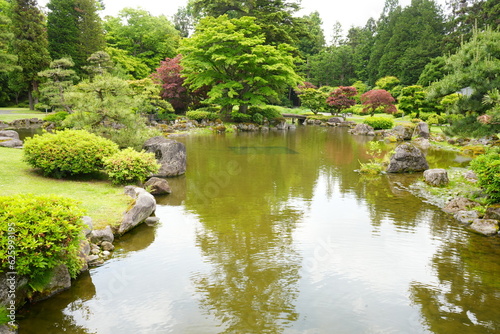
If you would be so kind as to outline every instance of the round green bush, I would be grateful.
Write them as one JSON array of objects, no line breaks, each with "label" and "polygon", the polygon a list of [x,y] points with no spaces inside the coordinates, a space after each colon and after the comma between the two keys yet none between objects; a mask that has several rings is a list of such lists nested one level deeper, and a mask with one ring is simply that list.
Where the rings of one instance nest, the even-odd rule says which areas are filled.
[{"label": "round green bush", "polygon": [[390,129],[394,127],[394,122],[392,118],[377,116],[370,116],[372,117],[368,117],[362,122],[364,123],[371,126],[372,127],[376,130],[385,129]]},{"label": "round green bush", "polygon": [[[0,234],[0,271],[15,271],[22,276],[27,276],[35,280],[43,276],[54,268],[62,264],[67,266],[72,277],[76,276],[82,266],[83,262],[79,256],[80,242],[84,237],[82,232],[85,226],[81,219],[84,213],[79,207],[77,202],[71,199],[57,196],[38,196],[26,194],[11,196],[0,196],[0,229],[4,232]],[[11,268],[15,265],[15,270]]]},{"label": "round green bush", "polygon": [[478,184],[485,192],[488,196],[491,202],[496,203],[500,202],[500,155],[498,151],[493,151],[486,154],[479,156],[470,162],[470,167],[476,174],[478,178]]},{"label": "round green bush", "polygon": [[193,120],[200,121],[205,120],[214,121],[219,118],[219,114],[211,111],[206,110],[202,110],[205,108],[201,108],[196,110],[190,111],[187,112],[186,115],[188,118]]},{"label": "round green bush", "polygon": [[236,112],[232,112],[231,115],[232,120],[237,123],[248,123],[252,122],[252,115]]},{"label": "round green bush", "polygon": [[47,133],[26,139],[24,146],[24,159],[30,166],[40,169],[44,175],[60,178],[72,175],[87,174],[96,172],[101,170],[103,166],[103,158],[110,156],[118,151],[118,145],[111,141],[102,137],[92,134],[84,130],[64,130],[51,133]]},{"label": "round green bush", "polygon": [[104,168],[110,179],[115,184],[122,184],[142,182],[150,175],[158,172],[160,166],[156,161],[154,153],[147,153],[143,151],[139,152],[134,150],[131,148],[127,148],[109,157],[104,159]]}]

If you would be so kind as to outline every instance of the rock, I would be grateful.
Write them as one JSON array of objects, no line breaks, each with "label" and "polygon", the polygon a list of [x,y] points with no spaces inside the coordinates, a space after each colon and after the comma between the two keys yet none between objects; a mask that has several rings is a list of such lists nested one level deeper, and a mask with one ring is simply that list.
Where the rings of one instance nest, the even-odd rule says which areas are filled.
[{"label": "rock", "polygon": [[500,207],[488,207],[485,213],[484,219],[492,219],[499,220],[500,222]]},{"label": "rock", "polygon": [[80,246],[79,257],[83,259],[83,264],[81,268],[80,267],[80,272],[84,272],[84,271],[88,270],[88,255],[89,257],[91,251],[91,247],[89,242],[87,239],[83,239],[80,244]]},{"label": "rock", "polygon": [[135,205],[125,214],[121,223],[118,229],[118,234],[122,235],[123,234],[141,223],[147,218],[155,211],[156,207],[156,200],[152,195],[142,188],[131,186],[127,186],[125,189],[125,193],[135,199]]},{"label": "rock", "polygon": [[155,217],[148,217],[145,221],[145,223],[149,226],[153,226],[159,223],[160,219],[161,218]]},{"label": "rock", "polygon": [[171,189],[166,179],[155,177],[151,177],[146,183],[145,181],[144,188],[148,191],[153,195],[158,195],[169,194],[171,193]]},{"label": "rock", "polygon": [[[0,275],[0,306],[4,306],[8,307],[10,305],[10,301],[13,300],[15,304],[16,309],[22,306],[25,302],[27,297],[28,291],[28,280],[26,277],[17,275],[16,273],[8,272],[2,272]],[[12,291],[16,291],[15,292],[14,296],[12,296]],[[9,298],[13,297],[13,299]]]},{"label": "rock", "polygon": [[429,128],[428,124],[424,122],[419,122],[421,123],[418,123],[415,129],[415,132],[416,136],[421,137],[427,139],[429,138],[430,134]]},{"label": "rock", "polygon": [[455,213],[459,211],[468,211],[472,208],[478,206],[478,203],[477,203],[466,198],[460,197],[454,199],[447,203],[443,209],[443,211],[447,212],[448,213]]},{"label": "rock", "polygon": [[395,136],[396,136],[397,139],[401,141],[410,140],[412,139],[413,131],[414,131],[411,127],[407,126],[399,125],[395,127],[389,132],[389,133]]},{"label": "rock", "polygon": [[2,140],[4,138],[16,139],[18,140],[20,139],[19,135],[16,131],[12,130],[3,130],[1,131],[0,132],[0,140]]},{"label": "rock", "polygon": [[438,187],[447,185],[449,182],[448,174],[446,170],[444,169],[429,169],[424,171],[423,175],[426,183],[432,186]]},{"label": "rock", "polygon": [[474,171],[470,170],[469,170],[463,174],[464,178],[470,182],[475,183],[478,181],[478,178]]},{"label": "rock", "polygon": [[154,153],[157,160],[161,165],[160,169],[157,174],[151,176],[162,177],[171,177],[184,174],[186,170],[186,150],[185,145],[177,141],[160,136],[158,136],[150,139],[145,142],[144,147],[145,151]]},{"label": "rock", "polygon": [[479,218],[478,216],[478,212],[473,210],[471,211],[458,211],[455,213],[454,218],[463,224],[468,225],[472,224],[474,220]]},{"label": "rock", "polygon": [[431,145],[429,140],[421,137],[417,138],[412,141],[413,144],[422,149],[425,150],[429,149]]},{"label": "rock", "polygon": [[395,150],[395,154],[390,158],[390,162],[386,172],[393,173],[412,172],[416,172],[425,170],[429,168],[427,161],[423,153],[416,147],[408,143],[405,143],[398,146]]},{"label": "rock", "polygon": [[114,237],[113,232],[110,226],[106,226],[106,228],[102,230],[94,230],[92,231],[90,236],[91,242],[98,245],[105,241],[112,242],[114,241]]},{"label": "rock", "polygon": [[114,250],[114,246],[111,242],[103,241],[101,245],[101,249],[104,251],[110,251]]},{"label": "rock", "polygon": [[94,244],[90,244],[91,249],[90,252],[93,255],[98,255],[101,251],[100,247],[98,245]]},{"label": "rock", "polygon": [[343,117],[333,117],[328,120],[328,123],[332,123],[336,124],[341,123],[345,121]]},{"label": "rock", "polygon": [[31,300],[33,302],[35,302],[46,299],[67,289],[71,287],[71,279],[68,268],[64,264],[54,268],[53,271],[53,275],[51,281],[40,291],[35,291]]},{"label": "rock", "polygon": [[294,124],[288,124],[287,127],[288,130],[296,130],[296,125]]},{"label": "rock", "polygon": [[487,236],[492,236],[497,234],[499,229],[498,221],[497,220],[489,219],[475,219],[470,226],[471,229],[477,232]]},{"label": "rock", "polygon": [[94,255],[90,255],[88,258],[88,264],[91,265],[97,265],[101,264],[101,263],[99,255],[95,254]]},{"label": "rock", "polygon": [[276,129],[279,130],[286,130],[287,126],[287,125],[286,121],[279,121],[275,126]]},{"label": "rock", "polygon": [[104,251],[103,250],[102,255],[104,258],[109,258],[111,255],[110,251]]},{"label": "rock", "polygon": [[361,124],[357,124],[351,131],[352,134],[357,135],[363,135],[374,136],[375,134],[373,127],[370,126],[366,124],[360,123]]},{"label": "rock", "polygon": [[83,216],[82,219],[82,220],[87,227],[86,227],[84,231],[85,237],[89,237],[93,229],[93,225],[91,217],[87,216]]},{"label": "rock", "polygon": [[4,147],[13,148],[20,148],[23,146],[23,142],[21,140],[15,139],[8,139],[4,141],[0,137],[0,146]]},{"label": "rock", "polygon": [[253,123],[240,123],[238,124],[237,125],[237,129],[238,131],[247,132],[254,132],[259,131],[259,126]]}]

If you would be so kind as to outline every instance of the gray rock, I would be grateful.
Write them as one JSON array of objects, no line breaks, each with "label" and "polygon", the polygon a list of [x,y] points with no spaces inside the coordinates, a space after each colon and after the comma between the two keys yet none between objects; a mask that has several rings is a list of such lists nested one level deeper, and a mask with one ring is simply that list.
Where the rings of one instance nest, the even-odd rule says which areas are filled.
[{"label": "gray rock", "polygon": [[475,183],[478,181],[478,178],[474,171],[470,170],[469,170],[463,174],[464,178],[470,182]]},{"label": "gray rock", "polygon": [[91,217],[87,216],[84,216],[83,215],[82,220],[86,226],[85,230],[84,231],[85,237],[89,237],[93,229],[93,225]]},{"label": "gray rock", "polygon": [[478,213],[478,212],[473,210],[471,211],[459,211],[454,214],[454,218],[463,224],[468,225],[472,224],[474,220],[479,218]]},{"label": "gray rock", "polygon": [[499,229],[498,221],[497,220],[489,219],[475,219],[470,226],[471,229],[477,232],[487,236],[492,236],[497,234]]},{"label": "gray rock", "polygon": [[429,149],[431,145],[429,140],[425,138],[419,137],[420,138],[416,138],[412,141],[412,145],[413,144],[421,149],[425,150]]},{"label": "gray rock", "polygon": [[98,245],[94,244],[90,244],[90,248],[91,248],[90,252],[92,255],[96,255],[100,253],[101,251],[100,247]]},{"label": "gray rock", "polygon": [[150,139],[145,142],[144,147],[145,151],[148,152],[154,153],[157,161],[161,164],[160,170],[153,176],[160,177],[171,177],[181,175],[186,172],[186,150],[185,145],[177,141],[160,136],[158,136]]},{"label": "gray rock", "polygon": [[415,172],[421,171],[425,170],[429,168],[427,161],[423,153],[416,147],[408,143],[404,143],[395,148],[395,154],[390,158],[390,162],[386,172],[392,173]]},{"label": "gray rock", "polygon": [[448,174],[446,170],[444,169],[430,169],[424,171],[423,175],[426,183],[430,185],[438,187],[447,185],[449,182]]},{"label": "gray rock", "polygon": [[161,218],[155,217],[148,217],[145,221],[145,223],[149,226],[153,226],[159,223],[160,219]]},{"label": "gray rock", "polygon": [[153,195],[158,195],[169,194],[171,193],[171,189],[166,179],[156,177],[152,177],[147,181],[145,182],[144,187],[146,189]]},{"label": "gray rock", "polygon": [[0,138],[0,146],[4,147],[13,148],[20,148],[23,146],[23,142],[21,140],[15,139],[6,138],[4,137],[5,138]]},{"label": "gray rock", "polygon": [[81,270],[80,268],[80,272],[84,272],[84,271],[88,270],[88,263],[87,265],[88,260],[88,256],[89,256],[91,251],[91,247],[89,242],[87,239],[83,239],[80,244],[80,248],[79,257],[83,259],[83,264]]},{"label": "gray rock", "polygon": [[4,130],[0,131],[0,140],[3,138],[17,139],[18,140],[20,139],[19,135],[16,131],[12,130]]},{"label": "gray rock", "polygon": [[103,241],[101,245],[101,249],[104,251],[110,251],[114,250],[114,246],[111,242]]},{"label": "gray rock", "polygon": [[91,233],[90,238],[92,243],[100,245],[103,241],[113,242],[114,241],[114,237],[113,232],[110,226],[106,226],[106,228],[102,230],[93,230]]},{"label": "gray rock", "polygon": [[123,234],[143,222],[147,218],[155,211],[156,207],[156,200],[152,195],[142,188],[131,186],[126,186],[125,189],[125,193],[135,199],[135,203],[133,207],[125,214],[121,223],[118,229],[118,234],[122,235]]},{"label": "gray rock", "polygon": [[389,132],[389,133],[395,136],[399,140],[403,141],[412,139],[413,131],[414,131],[411,127],[407,126],[399,125],[395,127]]},{"label": "gray rock", "polygon": [[415,132],[414,132],[416,136],[421,137],[427,139],[429,138],[430,134],[429,128],[428,124],[424,122],[419,122],[421,123],[418,123],[415,129]]},{"label": "gray rock", "polygon": [[460,197],[453,199],[444,206],[443,211],[447,212],[448,213],[455,213],[459,211],[468,211],[472,208],[478,206],[478,203],[477,203],[466,198]]},{"label": "gray rock", "polygon": [[46,299],[67,289],[71,287],[71,279],[68,268],[64,265],[61,265],[53,269],[53,276],[50,282],[40,291],[35,292],[30,301],[35,302]]},{"label": "gray rock", "polygon": [[111,255],[110,251],[104,251],[103,250],[102,255],[104,258],[109,258]]},{"label": "gray rock", "polygon": [[341,123],[345,121],[343,117],[333,117],[328,120],[328,123],[332,123],[336,124]]},{"label": "gray rock", "polygon": [[375,134],[373,127],[370,126],[366,124],[360,123],[361,124],[357,124],[351,131],[352,134],[357,135],[363,135],[374,136]]},{"label": "gray rock", "polygon": [[484,219],[492,219],[499,220],[500,222],[500,207],[488,207],[485,213]]},{"label": "gray rock", "polygon": [[15,290],[15,294],[14,299],[16,309],[22,306],[25,302],[27,297],[28,289],[28,279],[23,276],[18,276],[17,274],[10,272],[2,272],[0,275],[0,306],[4,306],[9,307],[11,299],[9,298],[12,294],[12,291]]}]

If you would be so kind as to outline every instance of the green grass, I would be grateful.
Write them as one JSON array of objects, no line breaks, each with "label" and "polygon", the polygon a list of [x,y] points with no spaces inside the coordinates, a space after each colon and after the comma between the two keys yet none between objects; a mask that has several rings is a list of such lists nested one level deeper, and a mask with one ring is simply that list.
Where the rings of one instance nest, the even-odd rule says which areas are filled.
[{"label": "green grass", "polygon": [[131,201],[131,198],[124,194],[123,187],[115,186],[111,184],[108,180],[88,180],[84,179],[74,180],[62,180],[49,178],[41,176],[22,160],[23,155],[22,150],[0,147],[0,189],[2,189],[1,195],[7,196],[22,193],[29,193],[37,195],[44,195],[53,194],[75,199],[81,203],[81,206],[93,220],[95,229],[103,228],[107,225],[115,225],[120,222],[123,215]]},{"label": "green grass", "polygon": [[[9,122],[20,119],[24,119],[35,118],[44,119],[48,114],[44,112],[36,111],[32,111],[27,108],[15,108],[5,107],[0,109],[0,121]],[[10,113],[2,113],[1,111],[10,111]]]}]

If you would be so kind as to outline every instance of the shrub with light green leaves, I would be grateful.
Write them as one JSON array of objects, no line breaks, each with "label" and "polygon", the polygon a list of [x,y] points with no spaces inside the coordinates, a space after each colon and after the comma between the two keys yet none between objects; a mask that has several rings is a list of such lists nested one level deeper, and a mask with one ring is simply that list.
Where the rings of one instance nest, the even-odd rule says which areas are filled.
[{"label": "shrub with light green leaves", "polygon": [[495,203],[500,202],[500,155],[498,150],[492,150],[486,154],[478,156],[478,157],[471,161],[470,165],[471,169],[475,172],[478,178],[478,184],[485,192],[488,196],[491,202]]},{"label": "shrub with light green leaves", "polygon": [[118,151],[118,145],[109,140],[83,130],[64,130],[51,133],[47,133],[26,139],[24,146],[24,159],[30,166],[40,169],[45,176],[50,176],[60,178],[72,175],[87,174],[97,172],[101,170],[103,166],[103,159],[110,156]]},{"label": "shrub with light green leaves", "polygon": [[368,117],[362,122],[364,123],[371,126],[372,127],[376,130],[385,129],[390,129],[394,127],[394,122],[392,118],[376,116],[370,116],[372,117]]},{"label": "shrub with light green leaves", "polygon": [[18,275],[29,277],[33,282],[50,273],[53,268],[63,264],[67,266],[71,276],[75,277],[82,267],[83,261],[79,256],[80,242],[84,237],[82,232],[85,226],[81,219],[84,213],[79,207],[77,202],[71,199],[57,196],[38,196],[26,194],[11,196],[0,196],[0,248],[0,272],[10,271],[16,271]]},{"label": "shrub with light green leaves", "polygon": [[150,175],[158,172],[160,166],[156,161],[154,153],[147,153],[143,151],[139,152],[131,148],[127,148],[109,157],[104,159],[105,172],[107,173],[111,181],[115,184],[129,184],[138,182],[142,182]]},{"label": "shrub with light green leaves", "polygon": [[213,121],[217,120],[221,116],[219,114],[214,112],[200,109],[197,110],[189,111],[185,115],[190,119],[198,121],[206,120]]}]

